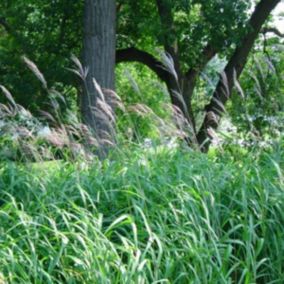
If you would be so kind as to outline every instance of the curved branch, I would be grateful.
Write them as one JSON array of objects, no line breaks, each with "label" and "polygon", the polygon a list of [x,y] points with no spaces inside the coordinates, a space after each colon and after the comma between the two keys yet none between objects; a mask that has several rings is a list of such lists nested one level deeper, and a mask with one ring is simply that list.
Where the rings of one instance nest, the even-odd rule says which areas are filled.
[{"label": "curved branch", "polygon": [[137,62],[141,63],[145,65],[153,71],[162,81],[166,82],[168,79],[170,74],[166,71],[164,66],[162,62],[161,62],[152,55],[146,52],[133,47],[129,48],[123,49],[116,51],[116,63],[118,64],[124,62]]},{"label": "curved branch", "polygon": [[171,98],[172,104],[182,111],[187,119],[189,120],[188,109],[187,111],[184,101],[176,94],[179,94],[177,83],[173,76],[170,72],[166,70],[166,66],[150,54],[144,51],[132,47],[127,49],[117,50],[116,55],[116,63],[127,62],[138,62],[143,64],[150,68],[154,72],[155,72],[160,79],[166,84],[169,94]]},{"label": "curved branch", "polygon": [[263,34],[269,33],[273,33],[277,36],[283,38],[284,38],[284,33],[281,33],[281,31],[274,27],[266,27],[268,28],[264,28],[262,31]]}]

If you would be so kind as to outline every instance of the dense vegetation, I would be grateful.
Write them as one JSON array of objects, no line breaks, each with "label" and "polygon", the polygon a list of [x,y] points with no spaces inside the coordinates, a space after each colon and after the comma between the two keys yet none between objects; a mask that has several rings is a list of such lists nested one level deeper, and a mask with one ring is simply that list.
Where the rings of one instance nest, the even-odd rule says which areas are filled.
[{"label": "dense vegetation", "polygon": [[284,158],[283,141],[279,141],[265,152],[238,150],[217,154],[212,151],[208,157],[191,151],[159,146],[144,148],[134,146],[114,151],[110,159],[102,162],[98,161],[89,166],[83,162],[17,165],[13,164],[2,164],[0,184],[5,190],[0,193],[5,204],[0,209],[1,230],[0,247],[0,261],[1,277],[12,283],[213,283],[280,283],[284,282],[283,251],[284,225],[283,164]]},{"label": "dense vegetation", "polygon": [[271,12],[281,0],[154,0],[91,0],[79,1],[57,0],[0,0],[0,116],[0,284],[29,283],[134,283],[251,284],[284,283],[284,79],[284,64],[283,33],[277,29]]}]

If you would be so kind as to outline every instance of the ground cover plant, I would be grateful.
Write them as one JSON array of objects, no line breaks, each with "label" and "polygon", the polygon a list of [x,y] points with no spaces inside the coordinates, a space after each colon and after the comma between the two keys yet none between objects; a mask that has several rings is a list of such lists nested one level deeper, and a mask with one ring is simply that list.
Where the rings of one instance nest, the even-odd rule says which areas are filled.
[{"label": "ground cover plant", "polygon": [[89,165],[84,162],[55,162],[31,164],[2,163],[0,181],[1,192],[0,223],[0,268],[2,283],[213,283],[284,283],[284,218],[283,139],[264,151],[253,150],[249,151],[242,150],[224,153],[211,151],[208,156],[196,152],[163,146],[142,147],[134,145],[114,151],[109,159],[102,161],[98,160]]}]

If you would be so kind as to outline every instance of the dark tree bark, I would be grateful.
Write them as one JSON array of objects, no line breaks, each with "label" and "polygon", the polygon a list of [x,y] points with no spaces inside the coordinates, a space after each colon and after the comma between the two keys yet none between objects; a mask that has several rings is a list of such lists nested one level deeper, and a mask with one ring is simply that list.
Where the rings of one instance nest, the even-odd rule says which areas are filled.
[{"label": "dark tree bark", "polygon": [[116,63],[129,62],[138,62],[145,65],[150,69],[158,76],[160,80],[165,81],[163,82],[167,81],[170,75],[165,69],[162,62],[157,59],[152,55],[144,51],[138,49],[134,47],[130,47],[132,48],[120,49],[122,50],[117,50],[116,55]]},{"label": "dark tree bark", "polygon": [[[113,114],[112,110],[109,106],[111,105],[110,90],[114,90],[115,86],[115,61],[116,29],[116,9],[115,0],[85,0],[84,21],[83,61],[84,66],[89,70],[85,82],[84,91],[82,95],[81,104],[82,118],[85,123],[95,132],[99,142],[108,140],[113,143]],[[103,90],[103,97],[99,88],[94,85],[94,78]]]},{"label": "dark tree bark", "polygon": [[217,128],[226,103],[230,97],[235,83],[235,79],[238,79],[242,72],[246,63],[250,52],[260,32],[263,25],[273,10],[281,0],[262,0],[256,7],[250,19],[248,27],[249,31],[242,40],[230,59],[223,73],[220,77],[220,79],[212,98],[210,102],[206,107],[206,112],[204,121],[198,133],[197,138],[203,152],[207,152],[210,145],[210,139],[209,130]]},{"label": "dark tree bark", "polygon": [[263,29],[262,30],[262,34],[266,35],[268,33],[272,33],[277,36],[281,38],[284,38],[284,33],[281,32],[281,31],[274,27],[267,27]]}]

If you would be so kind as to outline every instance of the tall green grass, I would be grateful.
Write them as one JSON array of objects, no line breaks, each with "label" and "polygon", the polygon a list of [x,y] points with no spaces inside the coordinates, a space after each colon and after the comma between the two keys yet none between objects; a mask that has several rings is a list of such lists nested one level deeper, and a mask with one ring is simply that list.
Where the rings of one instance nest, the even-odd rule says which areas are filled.
[{"label": "tall green grass", "polygon": [[90,165],[80,162],[54,162],[38,164],[1,163],[0,185],[0,283],[190,283],[284,283],[284,181],[283,170],[284,152],[279,144],[266,153],[240,151],[234,154],[228,152],[206,155],[176,148],[170,149],[162,146],[145,148],[134,146],[114,151],[109,159],[102,161],[95,161]]}]

